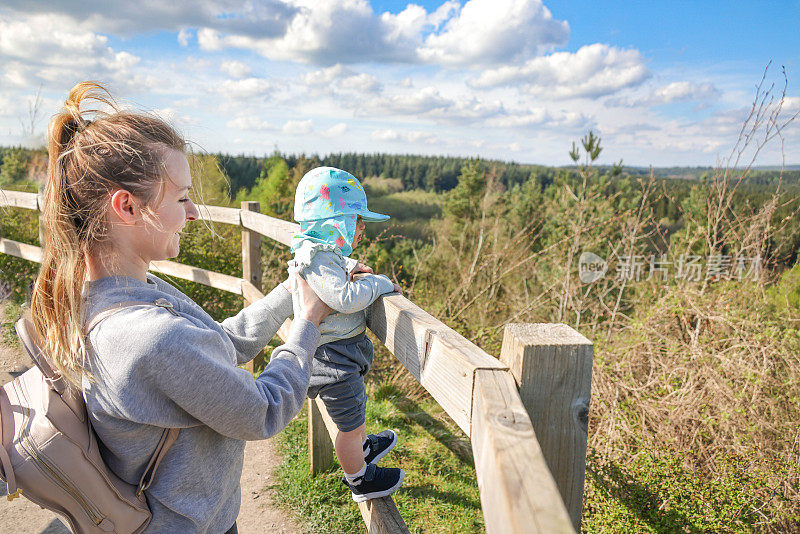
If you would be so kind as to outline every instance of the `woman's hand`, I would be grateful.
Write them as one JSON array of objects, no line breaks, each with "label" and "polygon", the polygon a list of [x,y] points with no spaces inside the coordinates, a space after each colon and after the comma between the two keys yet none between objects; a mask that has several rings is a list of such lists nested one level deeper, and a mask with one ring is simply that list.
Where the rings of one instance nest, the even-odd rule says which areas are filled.
[{"label": "woman's hand", "polygon": [[332,309],[319,298],[303,277],[293,273],[292,277],[297,290],[301,309],[301,317],[318,326],[323,319],[332,312]]}]

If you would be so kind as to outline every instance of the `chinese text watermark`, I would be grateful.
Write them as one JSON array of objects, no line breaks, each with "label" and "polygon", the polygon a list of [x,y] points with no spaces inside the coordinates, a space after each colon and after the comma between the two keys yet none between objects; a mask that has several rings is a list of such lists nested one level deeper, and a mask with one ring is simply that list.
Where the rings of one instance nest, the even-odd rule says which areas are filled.
[{"label": "chinese text watermark", "polygon": [[[669,258],[667,254],[652,255],[621,255],[615,266],[614,279],[622,281],[666,281],[670,280],[694,282],[709,280],[713,281],[728,280],[745,280],[758,281],[762,271],[762,259],[760,255],[753,256],[716,254],[705,256],[689,254],[681,254],[676,258]],[[580,255],[578,268],[580,280],[584,283],[591,283],[604,278],[608,270],[608,263],[601,257],[591,252],[584,252]]]}]

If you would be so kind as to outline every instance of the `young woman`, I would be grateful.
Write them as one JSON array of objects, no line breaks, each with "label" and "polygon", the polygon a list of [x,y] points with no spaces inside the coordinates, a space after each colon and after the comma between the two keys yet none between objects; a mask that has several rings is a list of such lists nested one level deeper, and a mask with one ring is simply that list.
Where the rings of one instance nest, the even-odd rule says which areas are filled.
[{"label": "young woman", "polygon": [[[50,359],[62,374],[82,388],[90,418],[100,440],[102,456],[112,470],[128,482],[136,485],[165,428],[180,428],[179,436],[163,460],[146,495],[153,517],[147,532],[212,533],[236,532],[244,440],[266,439],[283,429],[300,409],[307,393],[311,361],[319,339],[318,324],[331,311],[301,279],[296,282],[299,295],[287,344],[276,348],[265,371],[256,380],[237,366],[251,359],[265,346],[294,308],[286,282],[235,316],[218,323],[178,289],[147,272],[150,262],[178,255],[181,229],[199,215],[189,195],[192,183],[183,140],[167,123],[147,115],[116,110],[108,93],[100,85],[85,81],[72,89],[62,110],[51,120],[48,143],[49,176],[42,213],[46,235],[42,267],[34,288],[31,307],[35,327],[46,343]],[[84,328],[98,312],[131,300],[159,304],[122,307],[85,333]],[[85,111],[85,106],[111,108],[111,112]]]}]

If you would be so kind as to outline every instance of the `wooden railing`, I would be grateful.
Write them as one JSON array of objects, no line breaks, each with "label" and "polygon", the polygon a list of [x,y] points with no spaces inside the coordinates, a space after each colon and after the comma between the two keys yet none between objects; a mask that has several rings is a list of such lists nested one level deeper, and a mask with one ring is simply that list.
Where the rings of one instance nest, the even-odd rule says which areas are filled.
[{"label": "wooden railing", "polygon": [[[593,349],[592,342],[565,324],[510,324],[506,327],[499,360],[493,357],[400,294],[382,295],[367,311],[367,326],[433,397],[470,439],[487,533],[547,533],[580,531]],[[288,246],[298,225],[261,214],[257,202],[243,202],[241,209],[200,205],[201,218],[242,227],[243,279],[169,261],[152,262],[152,271],[200,283],[242,296],[248,305],[261,297],[261,235]],[[332,443],[338,431],[318,399],[309,402],[309,452],[312,474],[328,468],[334,459]],[[358,504],[369,532],[409,532],[390,496]],[[0,252],[40,263],[41,248],[0,237]],[[38,210],[41,202],[35,193],[0,191],[0,205]],[[287,320],[277,334],[285,341],[291,321]]]}]

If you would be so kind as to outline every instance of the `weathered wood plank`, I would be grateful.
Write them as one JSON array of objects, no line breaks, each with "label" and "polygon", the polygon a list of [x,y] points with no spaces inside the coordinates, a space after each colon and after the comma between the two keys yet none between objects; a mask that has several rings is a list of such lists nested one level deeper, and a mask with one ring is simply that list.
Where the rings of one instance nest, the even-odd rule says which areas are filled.
[{"label": "weathered wood plank", "polygon": [[472,434],[471,439],[481,501],[487,533],[544,533],[574,533],[570,518],[560,496],[559,491],[548,469],[529,418],[521,401],[513,378],[508,370],[476,370],[475,380]]},{"label": "weathered wood plank", "polygon": [[[40,213],[38,217],[38,228],[39,242],[40,246],[45,247],[45,239],[46,233],[44,223],[44,218]],[[37,205],[36,209],[40,211],[43,204],[43,196],[44,186],[40,185],[39,189],[39,193],[37,195]]]},{"label": "weathered wood plank", "polygon": [[239,295],[242,295],[242,279],[235,277],[202,269],[197,267],[181,264],[167,260],[152,261],[150,265],[150,270],[167,275],[199,283]]},{"label": "weathered wood plank", "polygon": [[313,476],[328,469],[333,465],[334,455],[334,450],[333,445],[323,414],[328,415],[323,404],[317,399],[312,399],[308,398],[308,450],[311,475]]},{"label": "weathered wood plank", "polygon": [[335,442],[336,437],[338,433],[338,429],[328,413],[321,399],[318,397],[312,400],[320,414],[321,421],[323,422],[323,427],[326,431],[326,435],[331,443]]},{"label": "weathered wood plank", "polygon": [[41,263],[43,255],[42,248],[37,246],[8,239],[0,238],[0,252],[34,262]]},{"label": "weathered wood plank", "polygon": [[242,280],[241,289],[241,293],[247,303],[252,303],[257,301],[265,296],[260,290],[247,280]]},{"label": "weathered wood plank", "polygon": [[508,365],[519,388],[520,396],[530,418],[549,469],[558,487],[576,531],[580,529],[585,472],[589,405],[590,407],[593,344],[586,338],[566,324],[508,324],[505,330],[501,352],[501,360]]},{"label": "weathered wood plank", "polygon": [[[262,285],[261,252],[261,235],[254,231],[243,228],[241,233],[242,239],[242,253],[243,279],[248,281],[260,290]],[[241,202],[241,211],[256,213],[260,211],[260,202],[248,201]]]},{"label": "weathered wood plank", "polygon": [[241,211],[241,222],[242,226],[281,243],[285,245],[289,245],[293,236],[299,232],[299,225],[294,223],[271,217],[263,214],[246,211]]},{"label": "weathered wood plank", "polygon": [[0,206],[16,207],[37,210],[38,208],[37,193],[33,193],[5,190],[0,188]]},{"label": "weathered wood plank", "polygon": [[380,297],[367,311],[367,325],[378,338],[426,389],[467,435],[471,434],[472,391],[475,369],[506,369],[505,365],[401,295],[392,294]]},{"label": "weathered wood plank", "polygon": [[[242,265],[243,279],[251,284],[260,291],[262,282],[261,261],[261,235],[248,229],[242,228],[241,234],[242,246]],[[265,354],[263,348],[254,358],[245,364],[245,368],[253,374],[254,369],[263,367],[265,364]],[[257,213],[259,212],[260,206],[259,202],[253,201],[242,201],[239,216],[240,218],[243,211]],[[247,294],[244,294],[246,306],[255,302],[247,299]]]},{"label": "weathered wood plank", "polygon": [[209,205],[198,205],[197,208],[201,219],[227,224],[237,225],[237,226],[241,225],[240,210],[237,208],[224,207]]},{"label": "weathered wood plank", "polygon": [[358,503],[359,509],[370,534],[385,534],[410,533],[392,498],[389,496]]}]

